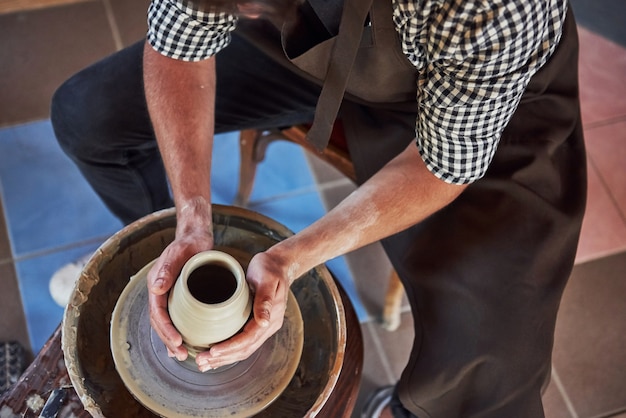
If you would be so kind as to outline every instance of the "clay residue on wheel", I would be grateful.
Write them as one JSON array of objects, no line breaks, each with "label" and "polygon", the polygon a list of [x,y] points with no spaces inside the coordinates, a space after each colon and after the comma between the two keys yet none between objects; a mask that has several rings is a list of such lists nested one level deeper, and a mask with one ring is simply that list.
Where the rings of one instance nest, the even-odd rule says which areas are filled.
[{"label": "clay residue on wheel", "polygon": [[[94,416],[106,416],[112,418],[136,417],[140,418],[156,416],[140,405],[126,389],[115,368],[110,349],[110,317],[119,296],[131,277],[150,261],[157,258],[174,237],[176,220],[174,209],[169,209],[151,215],[124,228],[102,246],[89,267],[85,270],[71,303],[67,308],[63,329],[63,348],[70,377],[86,409]],[[304,344],[298,369],[288,386],[278,399],[259,415],[267,417],[301,417],[319,410],[332,389],[342,361],[345,346],[343,310],[338,292],[328,270],[313,270],[296,281],[291,288],[299,304],[304,323]],[[251,256],[268,248],[292,233],[279,224],[253,212],[243,209],[214,205],[215,245],[231,247]]]}]

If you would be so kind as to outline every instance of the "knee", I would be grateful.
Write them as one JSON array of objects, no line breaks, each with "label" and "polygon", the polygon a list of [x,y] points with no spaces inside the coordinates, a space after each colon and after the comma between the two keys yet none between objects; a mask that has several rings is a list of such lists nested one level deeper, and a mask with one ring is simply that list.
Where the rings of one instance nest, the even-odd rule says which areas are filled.
[{"label": "knee", "polygon": [[54,93],[51,101],[50,114],[50,120],[58,142],[62,149],[68,154],[73,155],[80,153],[78,148],[85,138],[90,138],[90,130],[93,130],[88,110],[89,106],[88,102],[90,96],[85,82],[82,78],[81,72],[63,83]]},{"label": "knee", "polygon": [[62,150],[72,158],[85,159],[97,149],[102,148],[111,134],[111,127],[116,125],[111,118],[116,113],[108,110],[114,108],[112,101],[108,97],[106,89],[93,71],[86,69],[76,74],[63,83],[54,93],[51,101],[50,118],[55,135]]}]

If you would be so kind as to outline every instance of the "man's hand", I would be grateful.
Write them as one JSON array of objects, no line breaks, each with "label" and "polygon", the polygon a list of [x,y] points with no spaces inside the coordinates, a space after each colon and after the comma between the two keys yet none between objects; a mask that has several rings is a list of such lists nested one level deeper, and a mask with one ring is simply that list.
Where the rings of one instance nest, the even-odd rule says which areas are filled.
[{"label": "man's hand", "polygon": [[260,348],[262,344],[279,330],[283,323],[290,283],[286,268],[280,260],[265,252],[256,254],[249,264],[246,278],[253,294],[253,316],[244,327],[242,331],[226,341],[214,345],[210,350],[197,354],[196,361],[201,371],[205,371],[213,369],[246,359]]},{"label": "man's hand", "polygon": [[177,222],[176,239],[163,253],[148,274],[149,298],[151,324],[168,349],[170,354],[183,361],[188,354],[182,343],[182,338],[173,326],[167,310],[167,294],[185,262],[195,254],[213,248],[211,209],[211,161],[214,130],[214,112],[216,79],[215,68],[215,57],[195,62],[189,62],[166,57],[155,51],[147,41],[144,50],[143,73],[147,105],[159,148],[177,207]]},{"label": "man's hand", "polygon": [[175,239],[163,252],[148,274],[147,278],[149,294],[149,308],[151,325],[168,349],[168,354],[182,362],[188,355],[188,351],[182,344],[182,337],[173,325],[168,312],[168,292],[173,286],[185,262],[199,252],[211,249],[213,245],[213,237],[206,227],[198,232],[183,234]]}]

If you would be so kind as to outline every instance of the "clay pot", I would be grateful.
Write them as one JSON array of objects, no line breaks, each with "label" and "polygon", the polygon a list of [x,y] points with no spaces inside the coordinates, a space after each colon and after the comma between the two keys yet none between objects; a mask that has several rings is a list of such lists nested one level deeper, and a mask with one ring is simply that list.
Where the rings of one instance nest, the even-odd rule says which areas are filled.
[{"label": "clay pot", "polygon": [[186,262],[169,296],[168,309],[173,324],[182,335],[184,343],[192,357],[209,348],[214,344],[227,339],[239,332],[250,317],[252,303],[243,268],[235,258],[224,252],[212,250],[198,253]]}]

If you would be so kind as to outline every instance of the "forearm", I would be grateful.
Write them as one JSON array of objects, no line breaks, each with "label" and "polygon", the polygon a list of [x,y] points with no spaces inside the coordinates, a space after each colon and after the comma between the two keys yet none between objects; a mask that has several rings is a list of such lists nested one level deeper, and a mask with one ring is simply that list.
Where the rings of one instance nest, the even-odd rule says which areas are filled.
[{"label": "forearm", "polygon": [[419,222],[450,203],[464,190],[465,186],[452,185],[439,180],[427,170],[414,144],[410,144],[408,148],[322,218],[304,230],[271,248],[268,252],[278,258],[286,268],[290,283],[310,269],[333,258],[344,254],[399,232]]},{"label": "forearm", "polygon": [[199,62],[186,62],[172,59],[161,55],[146,43],[144,50],[144,80],[147,104],[160,151],[169,179],[178,213],[179,231],[197,225],[210,225],[210,185],[211,153],[214,130],[215,64],[214,58]]}]

